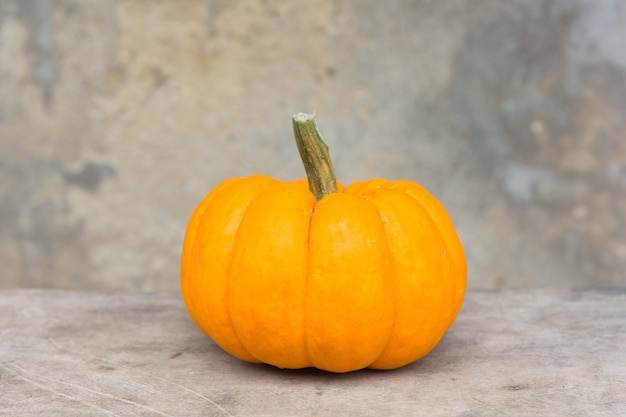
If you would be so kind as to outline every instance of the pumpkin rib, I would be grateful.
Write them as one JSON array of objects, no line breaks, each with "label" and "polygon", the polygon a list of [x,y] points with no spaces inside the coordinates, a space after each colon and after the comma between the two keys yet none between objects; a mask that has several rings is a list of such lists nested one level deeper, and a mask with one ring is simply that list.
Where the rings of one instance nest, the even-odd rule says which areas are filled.
[{"label": "pumpkin rib", "polygon": [[387,247],[390,252],[390,257],[393,261],[391,262],[393,283],[392,284],[394,291],[392,298],[393,318],[390,328],[388,339],[383,349],[375,360],[368,364],[368,368],[377,369],[372,365],[378,362],[392,342],[394,331],[398,323],[398,298],[396,292],[398,284],[398,278],[396,268],[396,263],[391,244],[391,238],[388,226],[388,221],[380,210],[371,200],[376,190],[386,186],[390,181],[379,178],[368,180],[354,182],[348,186],[347,191],[356,195],[371,204],[375,206],[384,227],[387,243]]},{"label": "pumpkin rib", "polygon": [[[445,325],[440,321],[431,322],[431,318],[440,317],[435,312],[443,300],[448,299],[446,288],[434,284],[433,280],[441,273],[439,263],[428,262],[435,247],[444,248],[443,239],[435,234],[437,227],[434,221],[427,216],[421,205],[403,192],[383,186],[368,190],[365,195],[377,208],[386,227],[390,249],[393,255],[395,276],[394,293],[397,317],[386,347],[377,360],[369,366],[374,369],[389,369],[399,367],[416,360],[430,352],[439,339],[438,335],[443,334],[447,328],[447,319]],[[415,305],[431,307],[435,311],[427,311],[416,309]],[[408,227],[415,229],[408,235],[402,232]],[[415,230],[418,221],[423,223]],[[434,240],[425,237],[433,236]]]},{"label": "pumpkin rib", "polygon": [[[462,245],[451,220],[444,206],[427,190],[419,184],[403,180],[391,181],[390,188],[401,190],[414,199],[423,207],[438,227],[437,228],[444,241],[446,248],[446,254],[449,253],[456,273],[453,309],[450,320],[450,325],[454,322],[462,306],[466,285],[466,274],[467,274],[465,257]],[[420,196],[420,195],[428,198],[428,205]],[[439,216],[434,214],[433,209],[439,212]]]},{"label": "pumpkin rib", "polygon": [[[307,367],[314,367],[313,355],[311,349],[311,343],[308,330],[310,318],[309,311],[307,307],[307,300],[309,296],[308,292],[310,288],[311,271],[310,270],[310,249],[311,235],[312,221],[318,205],[318,200],[313,205],[310,213],[309,226],[307,231],[306,244],[306,250],[305,269],[304,296],[302,302],[301,308],[303,312],[304,346],[304,352],[306,356]],[[308,189],[308,179],[301,179],[302,185]],[[343,185],[337,180],[338,192],[343,192]]]},{"label": "pumpkin rib", "polygon": [[[380,355],[386,344],[391,330],[393,289],[387,277],[391,261],[383,223],[375,207],[354,194],[334,193],[319,201],[311,225],[309,280],[307,299],[307,314],[315,316],[316,320],[308,323],[307,334],[312,362],[315,367],[336,372],[344,372],[366,367]],[[342,299],[341,294],[349,295]]]},{"label": "pumpkin rib", "polygon": [[309,331],[310,318],[307,300],[309,297],[311,274],[310,249],[312,221],[317,208],[317,201],[313,206],[310,216],[309,227],[307,231],[306,248],[304,295],[302,302],[303,318],[304,340],[304,350],[307,362],[309,367],[314,367],[313,355],[312,355]]},{"label": "pumpkin rib", "polygon": [[244,349],[247,354],[257,362],[262,363],[262,361],[252,354],[247,346],[243,342],[233,320],[232,304],[231,300],[233,275],[232,272],[235,257],[234,256],[236,247],[240,241],[241,229],[241,225],[254,202],[254,201],[268,189],[265,189],[257,194],[249,200],[242,214],[239,222],[237,226],[237,231],[234,239],[233,246],[229,252],[228,261],[226,269],[226,281],[224,302],[230,328],[239,345]]},{"label": "pumpkin rib", "polygon": [[[210,253],[212,267],[219,269],[212,271],[213,275],[208,277],[206,265],[203,269],[205,276],[195,276],[197,291],[190,291],[199,297],[200,306],[196,310],[201,322],[200,326],[218,345],[238,358],[251,362],[259,362],[241,344],[234,333],[228,307],[228,291],[229,281],[228,277],[232,256],[232,249],[237,239],[237,231],[242,218],[253,198],[278,180],[263,175],[254,175],[236,183],[232,186],[223,189],[212,210],[210,204],[202,217],[200,224],[203,234],[194,246],[203,244],[206,240],[215,246],[219,240],[224,240],[224,235],[227,231],[226,227],[236,232],[227,240],[220,243],[217,248],[201,247],[197,250]],[[220,250],[224,252],[220,255],[222,264],[216,262],[215,257]],[[220,246],[230,241],[231,247]],[[232,224],[220,224],[226,220]]]},{"label": "pumpkin rib", "polygon": [[241,225],[254,202],[257,199],[273,185],[276,185],[278,182],[269,177],[268,178],[273,180],[271,184],[261,189],[253,196],[248,200],[239,221],[233,244],[228,254],[228,258],[226,270],[226,280],[224,304],[225,303],[224,309],[226,310],[230,327],[238,343],[255,362],[261,363],[262,361],[252,354],[248,348],[242,341],[233,322],[233,316],[231,307],[232,277],[232,273],[235,249],[240,239],[241,231]]},{"label": "pumpkin rib", "polygon": [[[192,291],[188,290],[192,280],[192,268],[194,261],[194,253],[198,251],[197,255],[199,259],[201,249],[196,247],[198,231],[201,229],[203,217],[213,202],[227,190],[235,186],[242,181],[247,179],[244,177],[237,177],[228,179],[220,183],[209,193],[205,197],[196,208],[192,214],[184,239],[181,267],[181,290],[184,301],[188,309],[194,311],[198,311],[197,301],[193,295],[199,295]],[[195,314],[191,316],[198,326],[203,328],[204,324],[199,323]]]},{"label": "pumpkin rib", "polygon": [[304,338],[305,349],[304,349],[309,366],[316,367],[314,358],[312,337],[310,329],[311,327],[311,316],[309,306],[307,300],[309,300],[312,286],[311,250],[311,240],[313,223],[313,219],[318,208],[319,201],[316,202],[311,213],[311,218],[309,222],[309,227],[307,233],[306,249],[307,253],[305,271],[305,295],[302,306],[303,312]]},{"label": "pumpkin rib", "polygon": [[[458,279],[456,276],[458,272],[458,266],[457,266],[454,258],[452,258],[452,253],[453,249],[450,247],[450,243],[440,226],[440,222],[436,219],[421,200],[415,198],[415,199],[429,216],[430,220],[437,226],[436,229],[443,243],[444,249],[443,258],[450,256],[450,263],[452,264],[453,270],[452,276],[454,288],[453,295],[455,298],[458,291]],[[456,301],[451,304],[451,310],[449,316],[448,326],[453,322],[456,316]],[[411,198],[410,194],[406,194],[410,196]]]},{"label": "pumpkin rib", "polygon": [[368,192],[364,194],[360,194],[360,197],[367,201],[375,207],[384,229],[387,243],[386,247],[389,252],[389,257],[392,261],[391,263],[392,289],[393,287],[392,296],[392,300],[393,318],[390,324],[387,340],[384,347],[376,358],[371,363],[367,365],[368,368],[378,361],[385,352],[392,341],[393,332],[397,325],[398,321],[398,298],[396,294],[398,283],[397,267],[391,245],[391,238],[388,227],[388,219],[384,218],[383,214],[375,204],[371,202],[371,198],[372,194]]},{"label": "pumpkin rib", "polygon": [[390,253],[390,258],[393,260],[391,264],[393,281],[392,286],[394,290],[392,298],[393,302],[393,317],[387,341],[383,349],[374,361],[373,361],[366,367],[373,369],[377,369],[373,365],[381,359],[392,342],[395,328],[398,324],[398,299],[397,295],[398,281],[398,277],[396,263],[393,251],[392,249],[391,238],[388,226],[389,220],[384,215],[377,205],[371,201],[375,191],[385,185],[384,180],[376,179],[374,184],[368,184],[368,181],[364,181],[364,184],[360,185],[357,189],[359,196],[371,204],[375,206],[385,230],[385,234],[387,239],[387,246]]},{"label": "pumpkin rib", "polygon": [[[310,212],[315,200],[306,188],[296,182],[279,182],[266,189],[251,202],[242,218],[232,256],[230,273],[229,308],[233,328],[239,340],[252,356],[262,362],[285,368],[301,368],[305,366],[303,312],[300,300],[304,298],[303,270],[306,263],[307,251],[305,247],[306,233],[310,226]],[[269,234],[275,238],[269,239]]]},{"label": "pumpkin rib", "polygon": [[[306,302],[309,298],[308,292],[311,288],[311,258],[310,253],[311,233],[313,221],[312,221],[321,200],[315,203],[310,214],[309,228],[307,232],[306,249],[307,253],[305,271],[305,295],[302,306],[303,312],[304,340],[306,357],[309,367],[315,367],[314,355],[312,351],[312,344],[309,330],[310,328],[310,318],[309,309]],[[339,194],[346,192],[347,189],[342,182],[337,180],[336,183]],[[308,187],[308,180],[302,179],[303,184]]]}]

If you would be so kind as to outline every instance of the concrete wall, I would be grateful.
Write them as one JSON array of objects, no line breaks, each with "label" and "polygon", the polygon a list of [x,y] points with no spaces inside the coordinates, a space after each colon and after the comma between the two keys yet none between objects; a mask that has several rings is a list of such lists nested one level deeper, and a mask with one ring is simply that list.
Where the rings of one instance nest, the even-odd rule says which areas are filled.
[{"label": "concrete wall", "polygon": [[186,222],[196,203],[222,179],[260,172],[286,180],[304,176],[291,133],[290,116],[299,111],[316,111],[318,123],[332,152],[338,177],[345,182],[371,177],[404,178],[423,183],[447,206],[467,250],[471,288],[626,286],[626,5],[618,0],[503,0],[403,1],[119,0],[0,0],[0,287],[54,287],[87,289],[170,290],[178,288],[178,261]]}]

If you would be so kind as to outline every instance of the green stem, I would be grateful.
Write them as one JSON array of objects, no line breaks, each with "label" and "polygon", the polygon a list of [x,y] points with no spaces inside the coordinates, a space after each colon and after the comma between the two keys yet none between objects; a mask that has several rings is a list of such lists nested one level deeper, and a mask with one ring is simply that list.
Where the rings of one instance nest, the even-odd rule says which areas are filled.
[{"label": "green stem", "polygon": [[295,138],[302,161],[306,171],[310,190],[318,201],[330,194],[338,191],[334,170],[327,146],[323,140],[318,130],[314,120],[314,114],[297,113],[292,119]]}]

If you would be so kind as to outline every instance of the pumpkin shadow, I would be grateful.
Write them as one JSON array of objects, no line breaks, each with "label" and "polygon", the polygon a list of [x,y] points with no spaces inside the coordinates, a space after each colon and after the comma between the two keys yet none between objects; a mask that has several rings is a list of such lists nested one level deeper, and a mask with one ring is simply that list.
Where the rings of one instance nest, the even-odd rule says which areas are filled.
[{"label": "pumpkin shadow", "polygon": [[254,374],[290,380],[292,379],[303,380],[316,381],[332,379],[336,380],[343,379],[348,379],[361,378],[368,374],[376,373],[381,371],[374,371],[369,369],[365,369],[342,373],[338,373],[321,370],[313,367],[297,369],[291,369],[281,368],[267,364],[242,363],[241,365],[246,368],[246,371]]}]

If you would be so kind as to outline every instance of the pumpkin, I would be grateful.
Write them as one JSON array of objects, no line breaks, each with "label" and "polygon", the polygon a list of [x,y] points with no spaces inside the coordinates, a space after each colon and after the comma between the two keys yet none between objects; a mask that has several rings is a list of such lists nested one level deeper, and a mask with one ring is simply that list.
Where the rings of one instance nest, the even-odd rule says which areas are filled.
[{"label": "pumpkin", "polygon": [[433,349],[453,322],[461,307],[466,285],[466,263],[462,246],[451,221],[443,206],[423,187],[413,182],[378,179],[356,182],[346,187],[336,181],[326,146],[320,136],[312,115],[300,113],[293,117],[294,133],[309,180],[282,182],[264,175],[228,179],[217,186],[198,205],[190,219],[184,239],[181,266],[181,288],[186,308],[198,327],[226,351],[244,361],[266,363],[282,368],[314,367],[333,372],[347,372],[364,368],[395,369],[423,357]]}]

